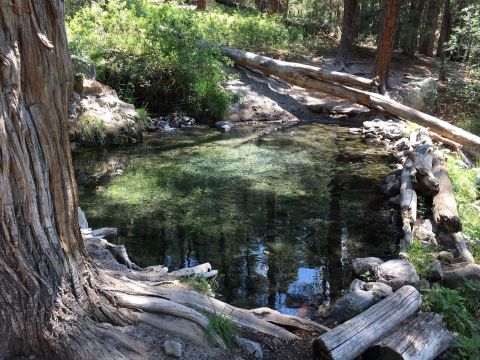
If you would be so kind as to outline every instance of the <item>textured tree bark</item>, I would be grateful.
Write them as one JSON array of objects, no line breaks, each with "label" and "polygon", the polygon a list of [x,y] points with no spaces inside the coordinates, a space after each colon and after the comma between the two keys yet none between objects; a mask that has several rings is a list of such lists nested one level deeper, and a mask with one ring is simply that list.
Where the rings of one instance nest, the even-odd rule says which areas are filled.
[{"label": "textured tree bark", "polygon": [[441,30],[439,38],[437,47],[436,56],[442,56],[444,49],[444,44],[449,41],[451,30],[451,0],[445,0],[445,2],[442,20]]},{"label": "textured tree bark", "polygon": [[422,313],[404,322],[401,326],[385,336],[364,354],[365,359],[419,360],[430,360],[434,359],[446,350],[455,338],[444,326],[442,316],[434,313]]},{"label": "textured tree bark", "polygon": [[423,54],[429,56],[433,56],[434,46],[435,39],[438,20],[442,4],[442,1],[438,0],[428,0],[424,14],[423,21],[423,26],[421,27],[419,43],[418,51]]},{"label": "textured tree bark", "polygon": [[409,13],[408,20],[406,26],[405,32],[401,40],[401,46],[403,53],[410,56],[414,56],[417,46],[417,39],[423,12],[425,4],[425,1],[421,0],[411,0],[409,8]]},{"label": "textured tree bark", "polygon": [[325,334],[314,340],[313,345],[313,354],[315,359],[341,360],[352,360],[356,358],[376,342],[385,334],[411,316],[417,311],[422,302],[420,293],[412,286],[406,285],[401,288],[391,295],[350,320],[338,326]]},{"label": "textured tree bark", "polygon": [[197,0],[197,9],[200,10],[206,10],[206,0]]},{"label": "textured tree bark", "polygon": [[344,0],[344,8],[341,39],[335,60],[335,64],[341,68],[347,66],[350,59],[353,39],[355,32],[355,21],[357,9],[357,0]]},{"label": "textured tree bark", "polygon": [[385,93],[385,91],[388,86],[388,77],[393,49],[396,30],[398,23],[398,18],[401,2],[401,0],[384,0],[384,9],[382,31],[379,43],[377,49],[376,59],[372,77],[373,77],[376,83],[376,90],[380,93]]}]

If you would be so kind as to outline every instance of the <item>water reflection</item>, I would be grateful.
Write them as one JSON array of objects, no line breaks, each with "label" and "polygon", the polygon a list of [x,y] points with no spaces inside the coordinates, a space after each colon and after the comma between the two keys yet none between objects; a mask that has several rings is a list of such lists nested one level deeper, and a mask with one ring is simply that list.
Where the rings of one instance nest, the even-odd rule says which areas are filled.
[{"label": "water reflection", "polygon": [[389,224],[389,209],[377,187],[387,170],[382,155],[342,129],[310,124],[255,139],[244,133],[224,134],[208,129],[197,129],[163,138],[149,136],[144,144],[131,148],[81,152],[74,154],[74,163],[80,184],[80,202],[92,227],[113,226],[120,228],[118,242],[126,244],[130,255],[138,265],[164,264],[173,269],[209,261],[220,272],[218,293],[223,300],[244,307],[270,306],[288,314],[295,314],[309,304],[319,304],[341,294],[349,282],[348,263],[353,256],[370,256],[389,257],[394,248],[395,228]]}]

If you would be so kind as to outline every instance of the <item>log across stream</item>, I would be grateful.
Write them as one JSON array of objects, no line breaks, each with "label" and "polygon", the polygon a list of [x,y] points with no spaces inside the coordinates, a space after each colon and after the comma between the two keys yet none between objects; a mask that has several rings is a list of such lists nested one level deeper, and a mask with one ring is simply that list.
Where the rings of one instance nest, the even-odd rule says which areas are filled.
[{"label": "log across stream", "polygon": [[250,129],[244,128],[224,134],[212,129],[197,128],[167,136],[148,135],[144,143],[130,148],[79,152],[73,155],[80,192],[80,204],[93,228],[111,226],[119,228],[118,242],[126,245],[131,260],[141,266],[164,264],[172,270],[209,261],[219,272],[217,293],[221,299],[231,304],[248,308],[268,306],[288,314],[296,314],[308,304],[317,305],[336,297],[349,285],[348,263],[351,258],[365,256],[392,257],[397,229],[390,224],[390,209],[378,188],[388,170],[386,158],[381,150],[364,144],[358,136],[350,135],[346,129],[313,124],[283,130],[253,140]]}]

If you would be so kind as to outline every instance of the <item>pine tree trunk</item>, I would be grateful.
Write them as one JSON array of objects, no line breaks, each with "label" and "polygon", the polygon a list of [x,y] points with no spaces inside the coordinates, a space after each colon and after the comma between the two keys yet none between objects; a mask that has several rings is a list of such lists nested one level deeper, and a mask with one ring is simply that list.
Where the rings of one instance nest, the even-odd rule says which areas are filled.
[{"label": "pine tree trunk", "polygon": [[341,40],[339,46],[335,60],[335,65],[339,66],[340,68],[344,68],[348,63],[350,59],[353,39],[355,32],[355,21],[357,9],[357,0],[344,0],[344,9]]},{"label": "pine tree trunk", "polygon": [[408,20],[403,36],[401,40],[401,47],[405,55],[413,56],[417,47],[417,39],[423,12],[425,4],[425,1],[421,0],[411,0],[409,10]]},{"label": "pine tree trunk", "polygon": [[436,52],[436,56],[444,56],[444,47],[445,43],[449,41],[451,30],[451,4],[450,0],[445,0],[444,10],[443,15],[440,35]]},{"label": "pine tree trunk", "polygon": [[374,70],[372,76],[375,80],[376,84],[376,90],[383,94],[388,86],[388,76],[393,50],[395,34],[398,23],[398,18],[401,0],[385,0],[382,30],[380,40],[378,45]]},{"label": "pine tree trunk", "polygon": [[200,10],[206,10],[206,0],[197,0],[197,9]]},{"label": "pine tree trunk", "polygon": [[428,0],[428,2],[424,14],[423,25],[421,29],[420,35],[419,46],[418,50],[419,52],[428,56],[433,56],[435,38],[439,15],[440,15],[440,10],[442,5],[442,1],[436,0]]}]

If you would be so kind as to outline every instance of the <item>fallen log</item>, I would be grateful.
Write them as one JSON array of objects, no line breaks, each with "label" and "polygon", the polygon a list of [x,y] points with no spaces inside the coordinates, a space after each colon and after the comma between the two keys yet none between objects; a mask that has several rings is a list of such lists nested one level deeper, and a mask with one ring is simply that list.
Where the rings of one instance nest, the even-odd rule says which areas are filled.
[{"label": "fallen log", "polygon": [[274,75],[294,85],[332,95],[359,104],[386,112],[429,128],[446,138],[453,140],[465,146],[475,153],[480,153],[480,137],[472,134],[443,120],[403,105],[385,96],[371,92],[350,87],[355,86],[362,89],[371,88],[371,80],[359,77],[354,78],[350,75],[337,72],[318,72],[318,68],[311,67],[299,64],[281,61],[232,48],[221,46],[221,51],[236,63],[241,65],[260,70],[267,75]]},{"label": "fallen log", "polygon": [[401,214],[403,223],[402,228],[404,232],[404,236],[402,240],[402,245],[407,246],[413,244],[413,236],[412,229],[416,220],[417,206],[417,194],[413,188],[412,179],[412,173],[414,170],[413,163],[409,158],[405,164],[401,174],[400,183],[400,202]]},{"label": "fallen log", "polygon": [[364,354],[364,358],[369,359],[413,360],[432,360],[446,350],[454,339],[454,336],[445,327],[443,323],[443,318],[440,314],[430,313],[423,313],[413,317],[405,322],[398,328],[389,333],[380,340]]},{"label": "fallen log", "polygon": [[313,354],[315,359],[346,360],[354,359],[375,343],[388,332],[414,314],[418,309],[422,302],[420,293],[413,287],[408,285],[401,288],[393,294],[352,319],[335,328],[314,340],[313,345]]},{"label": "fallen log", "polygon": [[467,244],[466,246],[465,236],[462,232],[458,232],[452,235],[455,241],[455,246],[458,253],[458,257],[463,261],[469,263],[476,263],[472,254],[468,249]]},{"label": "fallen log", "polygon": [[463,286],[466,280],[480,281],[480,265],[474,264],[457,264],[450,267],[444,269],[444,275],[443,282],[447,287],[451,288],[455,288]]},{"label": "fallen log", "polygon": [[439,184],[438,188],[438,192],[433,198],[433,204],[432,208],[433,212],[433,219],[441,230],[445,230],[450,233],[455,233],[461,231],[462,227],[460,218],[458,214],[457,205],[455,200],[453,188],[448,175],[448,172],[445,165],[445,159],[443,155],[440,151],[436,151],[433,156],[433,166],[432,171]]},{"label": "fallen log", "polygon": [[[431,139],[428,137],[426,140],[424,137],[422,141],[427,141],[426,143],[418,145],[413,152],[409,152],[409,158],[413,161],[413,165],[415,169],[415,183],[417,190],[427,195],[431,195],[437,192],[439,184],[432,172],[432,165],[434,148],[431,144]],[[429,139],[430,143],[427,143]]]}]

